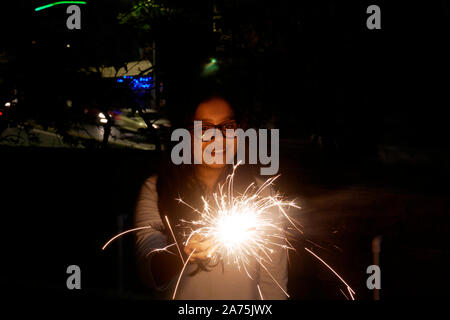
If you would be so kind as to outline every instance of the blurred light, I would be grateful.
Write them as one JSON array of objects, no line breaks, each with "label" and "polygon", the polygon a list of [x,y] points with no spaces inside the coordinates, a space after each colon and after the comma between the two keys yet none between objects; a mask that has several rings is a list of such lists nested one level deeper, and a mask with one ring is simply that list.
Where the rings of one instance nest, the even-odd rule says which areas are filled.
[{"label": "blurred light", "polygon": [[136,79],[133,79],[130,84],[133,90],[134,89],[148,89],[152,87],[152,78],[150,77],[140,77]]},{"label": "blurred light", "polygon": [[126,79],[127,80],[129,79],[128,83],[130,87],[134,90],[139,89],[149,89],[155,87],[153,86],[152,77],[150,76],[144,76],[136,77],[136,78],[132,76],[122,76],[122,77],[115,80],[119,83],[124,83]]},{"label": "blurred light", "polygon": [[99,118],[103,119],[107,118],[105,116],[101,111],[98,115]]},{"label": "blurred light", "polygon": [[11,103],[10,102],[6,102],[5,105],[5,107],[10,107],[11,105]]},{"label": "blurred light", "polygon": [[67,44],[66,47],[69,48],[70,48],[70,44]]},{"label": "blurred light", "polygon": [[99,122],[103,123],[107,123],[108,121],[108,120],[103,118],[99,120],[101,121]]},{"label": "blurred light", "polygon": [[0,116],[4,115],[3,114],[0,110]]},{"label": "blurred light", "polygon": [[152,127],[156,129],[160,128],[159,127],[159,125],[157,124],[152,124]]},{"label": "blurred light", "polygon": [[205,65],[203,71],[203,75],[208,75],[213,73],[219,70],[219,66],[216,62],[218,61],[215,59],[211,59],[211,62]]},{"label": "blurred light", "polygon": [[36,12],[41,10],[45,9],[61,4],[86,4],[86,1],[59,1],[57,2],[52,3],[39,7],[38,7],[34,9]]}]

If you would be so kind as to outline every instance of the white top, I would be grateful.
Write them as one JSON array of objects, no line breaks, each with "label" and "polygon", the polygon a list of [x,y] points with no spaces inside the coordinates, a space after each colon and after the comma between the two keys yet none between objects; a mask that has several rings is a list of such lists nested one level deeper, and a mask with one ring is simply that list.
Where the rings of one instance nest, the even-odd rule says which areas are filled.
[{"label": "white top", "polygon": [[[258,300],[262,297],[266,300],[279,300],[288,298],[267,272],[255,261],[247,269],[252,277],[251,279],[243,269],[239,270],[234,263],[225,261],[222,267],[220,263],[209,272],[201,271],[192,276],[188,274],[197,268],[195,264],[188,264],[180,282],[175,299],[190,300]],[[158,290],[170,290],[172,295],[177,277],[165,287],[156,287],[151,275],[150,264],[151,255],[146,254],[157,248],[162,248],[170,244],[167,238],[160,230],[164,230],[164,225],[161,219],[158,208],[158,196],[156,188],[157,176],[152,176],[143,183],[137,202],[134,222],[136,227],[152,226],[152,228],[136,231],[137,256],[141,269],[148,270],[149,285]],[[288,278],[287,255],[286,249],[276,246],[271,256],[272,262],[265,265],[267,270],[286,292]],[[261,291],[261,296],[258,290],[258,284]]]}]

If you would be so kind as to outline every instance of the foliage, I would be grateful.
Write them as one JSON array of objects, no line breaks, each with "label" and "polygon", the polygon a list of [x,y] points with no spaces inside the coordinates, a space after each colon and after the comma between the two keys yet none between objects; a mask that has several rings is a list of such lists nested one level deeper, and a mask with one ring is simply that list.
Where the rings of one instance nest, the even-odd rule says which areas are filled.
[{"label": "foliage", "polygon": [[178,13],[180,13],[178,9],[171,8],[160,1],[150,0],[138,0],[127,12],[123,12],[118,14],[118,19],[120,24],[127,24],[132,25],[139,30],[144,32],[148,32],[152,31],[152,22],[160,19],[165,18],[169,19]]}]

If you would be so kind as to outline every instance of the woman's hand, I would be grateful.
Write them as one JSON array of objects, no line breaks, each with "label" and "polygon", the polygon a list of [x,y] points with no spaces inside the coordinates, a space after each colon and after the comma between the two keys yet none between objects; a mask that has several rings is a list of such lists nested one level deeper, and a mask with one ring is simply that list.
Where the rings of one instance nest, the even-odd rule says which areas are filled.
[{"label": "woman's hand", "polygon": [[196,262],[210,258],[214,253],[216,249],[211,240],[203,237],[198,234],[194,234],[190,239],[187,245],[183,248],[185,253],[189,256],[195,248],[195,252],[192,255],[190,261],[192,262]]}]

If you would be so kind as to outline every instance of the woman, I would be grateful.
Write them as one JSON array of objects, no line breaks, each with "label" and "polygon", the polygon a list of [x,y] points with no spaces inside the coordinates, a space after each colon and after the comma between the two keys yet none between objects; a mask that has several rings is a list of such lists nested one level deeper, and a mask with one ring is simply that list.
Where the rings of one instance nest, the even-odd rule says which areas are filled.
[{"label": "woman", "polygon": [[[175,199],[180,197],[195,208],[202,209],[201,195],[210,198],[217,190],[217,186],[224,183],[226,176],[232,171],[232,165],[226,164],[228,159],[234,158],[236,153],[236,137],[225,137],[223,150],[210,154],[217,159],[221,156],[222,160],[207,164],[204,158],[198,159],[201,164],[187,165],[174,165],[170,163],[158,174],[146,180],[141,190],[136,206],[135,227],[153,226],[137,232],[137,254],[140,277],[147,286],[166,292],[168,296],[172,294],[181,268],[181,261],[176,247],[172,246],[169,253],[162,251],[147,254],[152,250],[164,247],[175,242],[163,217],[167,216],[173,229],[185,260],[191,254],[191,258],[184,272],[177,291],[176,299],[244,299],[249,300],[262,298],[267,299],[286,299],[286,295],[274,281],[271,275],[286,292],[287,282],[287,252],[276,245],[271,256],[272,262],[266,266],[268,271],[263,270],[256,261],[252,261],[247,268],[250,275],[232,263],[222,262],[212,266],[209,257],[213,249],[208,239],[203,239],[197,235],[191,238],[187,246],[182,245],[185,239],[179,222],[180,218],[189,221],[198,219],[195,212]],[[225,135],[226,129],[237,129],[239,121],[228,99],[222,93],[212,92],[198,98],[185,126],[192,130],[194,120],[202,122],[202,132],[210,128],[220,128]],[[263,181],[255,177],[247,166],[238,166],[235,176],[235,192],[241,191],[252,182],[260,185]],[[191,133],[191,138],[201,140],[202,151],[213,141],[205,141]],[[226,144],[225,139],[235,139],[234,144]],[[192,154],[192,159],[199,156]]]}]

